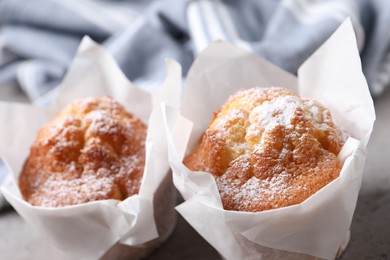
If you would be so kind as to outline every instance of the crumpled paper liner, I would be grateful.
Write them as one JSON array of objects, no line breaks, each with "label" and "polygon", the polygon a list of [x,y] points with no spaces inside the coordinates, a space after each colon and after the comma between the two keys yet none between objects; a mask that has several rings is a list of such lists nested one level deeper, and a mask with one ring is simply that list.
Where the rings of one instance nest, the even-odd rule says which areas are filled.
[{"label": "crumpled paper liner", "polygon": [[[173,173],[174,184],[186,201],[175,209],[226,259],[301,259],[317,257],[329,259],[334,258],[349,229],[356,204],[361,182],[366,154],[366,146],[370,136],[375,118],[373,103],[361,67],[356,41],[351,23],[348,18],[338,29],[300,68],[297,78],[252,53],[245,51],[223,42],[214,43],[198,56],[190,70],[184,90],[181,107],[163,106],[164,110],[169,152],[169,159]],[[302,96],[318,100],[331,110],[334,121],[350,135],[338,157],[343,166],[339,177],[302,203],[297,205],[255,213],[223,210],[220,198],[214,179],[208,172],[191,172],[182,162],[185,152],[191,151],[199,141],[213,115],[231,95],[241,88],[249,88],[254,86],[268,87],[279,86],[289,88]]]},{"label": "crumpled paper liner", "polygon": [[[107,252],[112,246],[118,243],[130,246],[125,249],[132,252],[132,260],[137,255],[142,256],[163,241],[172,231],[175,224],[175,199],[173,186],[170,177],[165,136],[161,126],[163,125],[160,102],[165,102],[177,106],[180,97],[181,67],[172,60],[167,60],[167,76],[161,88],[154,93],[143,91],[129,82],[111,56],[98,45],[87,37],[82,41],[77,54],[61,86],[57,97],[50,106],[44,107],[12,103],[0,103],[0,153],[14,177],[12,182],[3,186],[1,190],[8,201],[25,220],[72,259],[97,259]],[[139,193],[122,201],[108,200],[97,201],[79,205],[56,208],[34,207],[22,199],[18,186],[17,180],[38,130],[66,105],[76,99],[88,96],[102,96],[110,95],[130,112],[148,124],[146,144],[146,159],[144,173]],[[107,255],[118,255],[117,250],[111,250]],[[125,248],[117,244],[116,248]]]}]

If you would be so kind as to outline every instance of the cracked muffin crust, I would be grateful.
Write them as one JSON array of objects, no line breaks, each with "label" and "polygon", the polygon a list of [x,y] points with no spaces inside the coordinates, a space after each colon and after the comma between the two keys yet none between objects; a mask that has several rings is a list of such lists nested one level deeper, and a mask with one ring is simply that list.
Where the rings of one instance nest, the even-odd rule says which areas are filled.
[{"label": "cracked muffin crust", "polygon": [[23,196],[30,204],[38,206],[55,207],[79,204],[92,201],[107,199],[113,199],[122,200],[134,194],[138,193],[143,173],[145,161],[145,141],[147,129],[146,125],[130,113],[126,111],[124,107],[109,97],[91,97],[75,101],[63,109],[53,120],[42,127],[38,133],[37,137],[30,150],[29,154],[19,178],[19,185]]},{"label": "cracked muffin crust", "polygon": [[254,88],[240,91],[229,98],[219,111],[215,113],[199,144],[184,160],[184,164],[193,171],[208,171],[214,176],[225,209],[232,210],[256,212],[288,206],[301,203],[323,187],[339,176],[342,166],[337,157],[345,141],[345,137],[341,130],[333,123],[330,111],[316,101],[300,97],[286,89],[278,87],[269,88]]}]

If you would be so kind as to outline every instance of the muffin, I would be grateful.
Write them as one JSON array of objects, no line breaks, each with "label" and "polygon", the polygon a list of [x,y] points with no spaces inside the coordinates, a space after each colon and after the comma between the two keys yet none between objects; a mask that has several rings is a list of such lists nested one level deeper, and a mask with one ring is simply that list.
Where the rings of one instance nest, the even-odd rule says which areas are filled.
[{"label": "muffin", "polygon": [[109,97],[91,97],[75,101],[66,107],[50,122],[41,128],[34,143],[31,147],[30,152],[19,178],[19,186],[22,194],[26,201],[35,206],[58,207],[79,204],[93,201],[109,199],[123,200],[132,195],[138,193],[143,173],[145,161],[145,142],[147,127],[142,121],[126,111],[124,107]]},{"label": "muffin", "polygon": [[255,88],[239,91],[228,99],[219,111],[215,113],[199,144],[184,160],[184,164],[193,171],[203,171],[210,172],[215,179],[221,198],[224,209],[230,210],[256,212],[284,207],[301,203],[333,180],[339,176],[342,165],[337,157],[346,139],[342,131],[334,124],[330,111],[318,102],[300,97],[288,90],[280,87],[262,88]]}]

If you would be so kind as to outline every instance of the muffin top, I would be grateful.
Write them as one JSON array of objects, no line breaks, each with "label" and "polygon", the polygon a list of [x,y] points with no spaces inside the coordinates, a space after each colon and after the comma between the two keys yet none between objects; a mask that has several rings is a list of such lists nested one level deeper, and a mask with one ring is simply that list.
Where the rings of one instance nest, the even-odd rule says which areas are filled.
[{"label": "muffin top", "polygon": [[30,204],[38,206],[55,207],[78,204],[97,200],[110,199],[122,200],[134,194],[138,193],[143,173],[145,161],[145,142],[147,127],[142,121],[126,111],[124,107],[109,97],[91,97],[75,101],[63,109],[54,119],[39,130],[36,140],[31,147],[30,152],[19,178],[19,184],[22,195]]},{"label": "muffin top", "polygon": [[288,90],[280,87],[262,88],[255,88],[241,90],[229,98],[219,111],[215,113],[199,144],[184,160],[185,165],[192,170],[210,172],[215,178],[221,197],[224,209],[255,212],[288,206],[300,203],[339,176],[342,165],[336,157],[345,141],[345,136],[334,124],[329,110],[316,101],[300,97]]}]

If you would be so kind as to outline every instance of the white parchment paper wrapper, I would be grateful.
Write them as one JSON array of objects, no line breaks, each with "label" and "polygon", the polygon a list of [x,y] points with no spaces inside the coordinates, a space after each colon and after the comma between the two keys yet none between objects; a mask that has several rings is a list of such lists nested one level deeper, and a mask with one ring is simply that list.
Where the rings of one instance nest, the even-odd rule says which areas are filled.
[{"label": "white parchment paper wrapper", "polygon": [[[298,77],[293,76],[252,53],[242,50],[223,42],[212,44],[197,58],[189,72],[180,109],[164,106],[170,163],[173,171],[174,183],[186,201],[175,209],[226,259],[301,259],[310,256],[330,259],[334,258],[350,226],[360,188],[366,153],[366,145],[369,139],[375,118],[373,103],[362,71],[355,36],[349,18],[339,28],[299,69]],[[223,209],[218,191],[213,177],[207,172],[192,172],[182,164],[184,154],[195,147],[214,114],[231,95],[240,89],[256,86],[266,87],[280,86],[292,89],[303,96],[318,100],[331,110],[335,122],[351,136],[347,141],[338,157],[344,163],[340,176],[301,204],[257,213],[227,211]]]},{"label": "white parchment paper wrapper", "polygon": [[[83,39],[76,56],[61,86],[57,97],[49,107],[42,107],[11,103],[0,103],[0,153],[13,175],[13,181],[1,188],[6,198],[23,218],[73,259],[96,259],[103,255],[109,248],[118,242],[133,246],[138,246],[159,236],[155,221],[153,204],[154,194],[162,182],[169,177],[169,166],[167,160],[166,139],[162,130],[163,123],[160,102],[165,102],[177,106],[180,95],[181,71],[180,65],[171,60],[167,61],[167,77],[161,88],[153,94],[141,90],[128,81],[111,56],[103,49],[87,37]],[[35,207],[24,201],[20,194],[17,182],[19,174],[28,155],[30,147],[36,137],[38,130],[65,106],[76,99],[88,96],[102,96],[109,95],[122,104],[127,110],[148,124],[148,128],[146,144],[146,160],[144,173],[139,193],[130,197],[123,201],[111,200],[97,201],[79,205],[57,208]],[[172,203],[164,201],[174,214],[175,197],[167,194],[166,198],[171,198]],[[172,221],[170,229],[175,225]],[[164,185],[170,185],[168,180]]]}]

